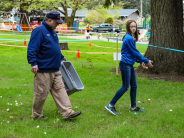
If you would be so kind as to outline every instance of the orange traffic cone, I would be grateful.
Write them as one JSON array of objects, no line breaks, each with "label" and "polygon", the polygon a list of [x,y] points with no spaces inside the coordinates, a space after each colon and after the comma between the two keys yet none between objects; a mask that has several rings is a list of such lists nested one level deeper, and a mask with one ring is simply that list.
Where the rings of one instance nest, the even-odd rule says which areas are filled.
[{"label": "orange traffic cone", "polygon": [[80,50],[78,49],[77,53],[76,58],[80,58]]},{"label": "orange traffic cone", "polygon": [[26,46],[26,39],[24,39],[24,46]]},{"label": "orange traffic cone", "polygon": [[91,47],[91,42],[89,42],[89,46]]}]

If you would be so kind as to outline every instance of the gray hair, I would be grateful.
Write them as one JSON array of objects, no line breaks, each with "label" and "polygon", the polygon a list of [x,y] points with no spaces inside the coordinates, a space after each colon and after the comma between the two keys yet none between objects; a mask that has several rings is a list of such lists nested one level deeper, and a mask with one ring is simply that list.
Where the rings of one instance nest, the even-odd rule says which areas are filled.
[{"label": "gray hair", "polygon": [[44,20],[47,21],[50,19],[47,17],[45,17]]}]

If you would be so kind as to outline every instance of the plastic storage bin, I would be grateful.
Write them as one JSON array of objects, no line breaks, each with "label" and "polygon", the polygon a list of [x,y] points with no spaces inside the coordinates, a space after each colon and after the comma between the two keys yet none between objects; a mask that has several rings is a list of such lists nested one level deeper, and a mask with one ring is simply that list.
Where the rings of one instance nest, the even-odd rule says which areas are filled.
[{"label": "plastic storage bin", "polygon": [[70,95],[74,93],[74,92],[81,91],[85,88],[84,87],[78,75],[73,66],[70,62],[66,61],[65,61],[61,62],[60,72],[61,70],[62,77],[65,87],[66,90],[68,95]]}]

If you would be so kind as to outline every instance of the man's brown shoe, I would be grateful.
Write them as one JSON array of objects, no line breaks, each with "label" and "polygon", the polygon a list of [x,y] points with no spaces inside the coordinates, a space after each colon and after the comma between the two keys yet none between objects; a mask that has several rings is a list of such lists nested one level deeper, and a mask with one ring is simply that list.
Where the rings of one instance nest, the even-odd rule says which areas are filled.
[{"label": "man's brown shoe", "polygon": [[67,119],[74,118],[80,115],[81,113],[81,111],[76,111],[78,112],[75,112],[71,115],[67,117],[62,118],[64,119]]}]

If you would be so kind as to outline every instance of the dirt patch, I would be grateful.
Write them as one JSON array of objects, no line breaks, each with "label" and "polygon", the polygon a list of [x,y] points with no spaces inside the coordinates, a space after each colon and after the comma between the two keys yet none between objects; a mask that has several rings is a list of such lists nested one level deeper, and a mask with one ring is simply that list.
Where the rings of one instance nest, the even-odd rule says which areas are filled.
[{"label": "dirt patch", "polygon": [[[136,75],[139,77],[145,77],[151,80],[162,80],[175,82],[179,82],[184,83],[184,76],[175,75],[163,74],[158,74],[144,73],[140,73],[136,72]],[[116,73],[116,68],[114,68],[109,71],[112,72]],[[120,70],[118,68],[118,74],[121,74]]]}]

